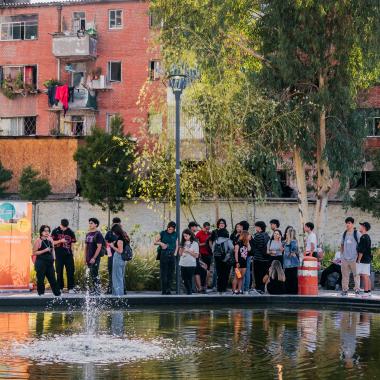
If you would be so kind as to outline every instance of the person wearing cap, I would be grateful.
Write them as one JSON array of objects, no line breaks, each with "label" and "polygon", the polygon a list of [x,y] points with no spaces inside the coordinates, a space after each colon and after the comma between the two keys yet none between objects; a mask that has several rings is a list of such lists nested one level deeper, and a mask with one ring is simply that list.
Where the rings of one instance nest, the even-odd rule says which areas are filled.
[{"label": "person wearing cap", "polygon": [[371,241],[370,236],[367,234],[371,227],[368,222],[363,222],[358,224],[360,224],[359,231],[361,235],[357,249],[358,255],[356,267],[356,271],[357,275],[361,277],[363,282],[364,289],[364,293],[363,297],[371,296],[370,266],[372,258],[371,249]]},{"label": "person wearing cap", "polygon": [[178,236],[176,230],[176,224],[174,221],[170,221],[167,226],[166,230],[160,232],[160,234],[156,236],[154,244],[158,246],[157,253],[157,258],[160,262],[160,270],[161,290],[163,295],[170,295],[173,276],[175,269],[175,257],[177,254],[179,246],[178,243]]},{"label": "person wearing cap", "polygon": [[253,268],[255,283],[255,290],[264,293],[265,288],[263,280],[264,276],[268,274],[268,272],[271,262],[270,256],[267,253],[267,245],[269,240],[269,236],[266,232],[266,224],[262,221],[257,221],[255,224],[255,228],[256,232],[251,242],[251,250],[253,257]]}]

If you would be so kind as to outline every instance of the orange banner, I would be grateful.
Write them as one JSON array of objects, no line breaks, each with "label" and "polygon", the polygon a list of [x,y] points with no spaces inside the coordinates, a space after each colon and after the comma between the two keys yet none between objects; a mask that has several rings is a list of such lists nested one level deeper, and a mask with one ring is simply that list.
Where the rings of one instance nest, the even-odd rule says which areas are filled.
[{"label": "orange banner", "polygon": [[30,280],[31,237],[32,204],[25,202],[0,201],[0,289],[28,289]]}]

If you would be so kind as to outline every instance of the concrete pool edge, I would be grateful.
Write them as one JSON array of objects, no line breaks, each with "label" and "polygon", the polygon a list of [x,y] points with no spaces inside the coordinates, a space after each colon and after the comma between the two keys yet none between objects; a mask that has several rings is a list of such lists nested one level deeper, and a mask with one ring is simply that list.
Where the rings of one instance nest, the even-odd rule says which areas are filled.
[{"label": "concrete pool edge", "polygon": [[[90,297],[98,302],[103,304],[108,308],[124,309],[143,308],[162,308],[166,306],[173,308],[210,307],[245,307],[302,308],[320,310],[333,309],[380,312],[380,299],[331,296],[296,296],[286,295],[282,296],[268,295],[255,296],[247,295],[242,296],[198,295],[191,296],[181,295],[164,296],[158,295],[127,295],[123,297],[102,296],[100,297]],[[61,298],[56,298],[52,296],[25,296],[18,295],[14,296],[0,296],[0,312],[13,310],[17,311],[74,310],[84,305],[85,299],[83,295],[65,296]]]}]

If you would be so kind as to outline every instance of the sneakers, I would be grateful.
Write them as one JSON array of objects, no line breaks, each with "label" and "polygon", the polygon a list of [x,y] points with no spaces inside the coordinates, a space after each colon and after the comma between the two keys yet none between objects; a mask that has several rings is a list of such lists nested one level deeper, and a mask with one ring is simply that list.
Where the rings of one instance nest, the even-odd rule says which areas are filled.
[{"label": "sneakers", "polygon": [[365,292],[362,294],[362,298],[367,298],[372,296],[371,291],[367,292]]},{"label": "sneakers", "polygon": [[360,290],[355,290],[355,295],[356,297],[360,297],[361,293]]},{"label": "sneakers", "polygon": [[71,289],[67,292],[70,294],[76,294],[76,291],[73,289]]},{"label": "sneakers", "polygon": [[348,291],[342,291],[341,294],[341,296],[348,296]]}]

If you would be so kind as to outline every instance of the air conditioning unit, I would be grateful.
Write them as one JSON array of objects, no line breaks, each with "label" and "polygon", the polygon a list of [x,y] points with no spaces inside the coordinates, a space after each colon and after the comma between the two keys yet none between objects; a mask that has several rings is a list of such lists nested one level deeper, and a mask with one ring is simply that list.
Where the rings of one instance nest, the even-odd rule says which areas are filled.
[{"label": "air conditioning unit", "polygon": [[99,78],[100,79],[92,80],[92,88],[96,90],[97,89],[103,89],[107,88],[107,81],[105,76],[104,75],[100,75]]}]

